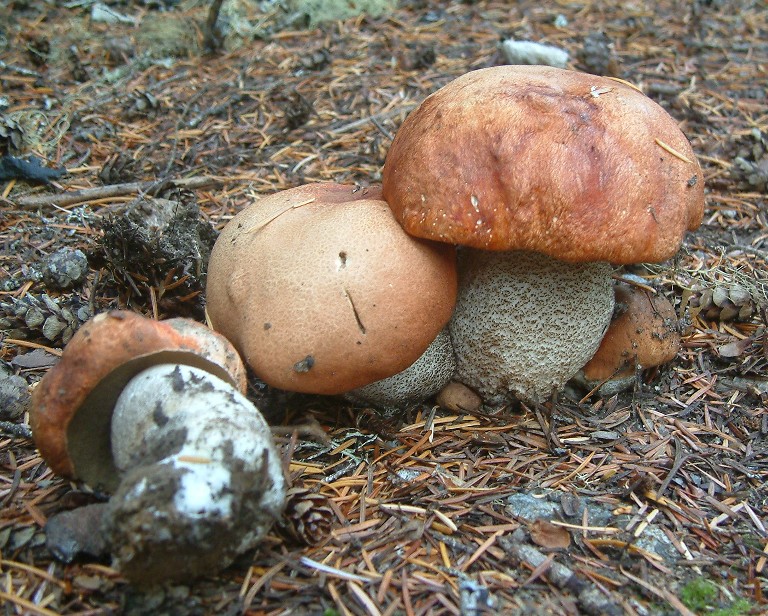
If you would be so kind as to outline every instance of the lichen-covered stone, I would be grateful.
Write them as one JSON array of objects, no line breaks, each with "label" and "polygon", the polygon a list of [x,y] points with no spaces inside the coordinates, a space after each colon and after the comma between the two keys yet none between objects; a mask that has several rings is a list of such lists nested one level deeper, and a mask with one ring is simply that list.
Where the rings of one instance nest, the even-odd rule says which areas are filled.
[{"label": "lichen-covered stone", "polygon": [[514,397],[533,402],[546,400],[583,366],[597,349],[611,319],[615,297],[611,285],[611,266],[606,263],[566,263],[539,254],[523,252],[496,252],[466,249],[459,255],[459,297],[449,328],[457,362],[456,379],[476,390],[489,406],[502,406]]},{"label": "lichen-covered stone", "polygon": [[397,5],[397,0],[288,0],[286,4],[289,13],[297,13],[305,16],[308,23],[311,27],[323,22],[343,20],[363,14],[373,17],[378,17],[395,9]]}]

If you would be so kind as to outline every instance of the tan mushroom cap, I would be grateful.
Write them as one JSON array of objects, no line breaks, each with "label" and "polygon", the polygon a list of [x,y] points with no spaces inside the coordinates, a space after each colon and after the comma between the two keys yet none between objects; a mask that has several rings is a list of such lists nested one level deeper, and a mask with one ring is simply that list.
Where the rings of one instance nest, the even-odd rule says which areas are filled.
[{"label": "tan mushroom cap", "polygon": [[424,352],[450,318],[457,294],[454,248],[413,238],[402,231],[377,189],[362,189],[330,183],[305,185],[267,196],[244,209],[225,227],[212,250],[207,279],[207,312],[215,329],[231,339],[258,376],[272,386],[291,391],[325,394],[338,394],[386,378],[408,367]]},{"label": "tan mushroom cap", "polygon": [[617,283],[614,287],[616,305],[620,310],[620,314],[612,320],[598,349],[592,358],[583,368],[583,375],[589,382],[594,382],[634,375],[636,367],[649,368],[661,365],[674,359],[680,348],[681,340],[677,325],[678,321],[674,308],[665,297],[634,286]]},{"label": "tan mushroom cap", "polygon": [[47,373],[33,391],[30,421],[34,439],[43,458],[55,473],[68,477],[82,479],[91,486],[111,490],[115,488],[118,480],[111,453],[110,432],[112,413],[116,401],[126,384],[141,371],[151,366],[164,363],[178,363],[201,368],[225,380],[242,392],[247,388],[245,368],[235,349],[225,338],[197,322],[180,318],[156,321],[128,311],[113,311],[97,315],[82,326],[68,343],[59,362]]},{"label": "tan mushroom cap", "polygon": [[407,232],[415,236],[483,249],[537,251],[568,262],[605,261],[619,264],[661,261],[676,254],[685,231],[699,226],[703,211],[703,174],[690,145],[673,118],[665,110],[631,86],[618,80],[544,66],[500,66],[467,73],[428,97],[402,124],[388,153],[383,173],[383,196]]}]

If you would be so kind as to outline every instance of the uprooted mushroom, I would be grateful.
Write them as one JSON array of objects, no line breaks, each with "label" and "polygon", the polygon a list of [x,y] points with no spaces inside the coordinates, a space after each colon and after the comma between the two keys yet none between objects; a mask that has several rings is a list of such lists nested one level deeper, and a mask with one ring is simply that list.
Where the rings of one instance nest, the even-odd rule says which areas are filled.
[{"label": "uprooted mushroom", "polygon": [[286,493],[280,460],[267,425],[257,408],[241,394],[245,389],[245,369],[236,351],[222,336],[187,318],[155,321],[130,312],[116,311],[100,314],[82,326],[67,345],[58,364],[51,369],[34,390],[29,418],[34,438],[43,457],[56,474],[83,481],[94,488],[112,493],[109,502],[100,509],[94,534],[103,533],[118,568],[134,583],[149,584],[207,574],[225,568],[237,555],[257,545],[282,511]]},{"label": "uprooted mushroom", "polygon": [[406,231],[414,236],[459,245],[459,296],[449,327],[457,362],[456,379],[477,390],[489,406],[502,406],[514,397],[535,402],[547,399],[578,371],[595,352],[610,322],[614,304],[611,276],[615,265],[662,261],[676,254],[685,232],[700,225],[703,209],[703,177],[689,142],[668,113],[629,84],[618,80],[542,66],[500,66],[467,73],[425,99],[402,124],[388,153],[383,174],[383,196]]}]

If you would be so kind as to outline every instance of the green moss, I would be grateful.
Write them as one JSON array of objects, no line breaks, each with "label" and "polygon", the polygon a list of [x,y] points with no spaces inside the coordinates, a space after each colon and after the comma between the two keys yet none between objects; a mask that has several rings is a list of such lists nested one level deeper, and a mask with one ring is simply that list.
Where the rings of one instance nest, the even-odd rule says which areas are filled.
[{"label": "green moss", "polygon": [[701,578],[697,578],[688,583],[682,590],[680,594],[680,598],[684,605],[693,611],[700,612],[716,604],[719,592],[717,586],[711,581]]},{"label": "green moss", "polygon": [[749,613],[752,608],[752,604],[748,601],[742,598],[736,600],[733,604],[726,608],[720,608],[708,613],[712,616],[741,616]]},{"label": "green moss", "polygon": [[698,578],[688,583],[681,591],[680,598],[684,605],[698,614],[710,616],[741,616],[748,613],[753,605],[745,599],[739,598],[728,606],[724,607],[720,604],[719,597],[720,592],[716,584],[709,580]]}]

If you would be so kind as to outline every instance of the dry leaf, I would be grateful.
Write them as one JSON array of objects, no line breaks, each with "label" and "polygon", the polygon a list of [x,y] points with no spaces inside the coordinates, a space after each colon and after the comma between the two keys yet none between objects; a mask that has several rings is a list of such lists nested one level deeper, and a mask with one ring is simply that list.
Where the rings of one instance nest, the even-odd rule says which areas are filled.
[{"label": "dry leaf", "polygon": [[58,358],[42,349],[36,349],[26,353],[18,355],[10,361],[12,365],[24,369],[32,369],[49,368],[58,362]]},{"label": "dry leaf", "polygon": [[541,547],[553,549],[564,549],[570,547],[571,539],[570,533],[566,529],[539,518],[532,523],[529,528],[530,535],[533,542]]},{"label": "dry leaf", "polygon": [[735,341],[718,347],[718,352],[721,357],[737,357],[744,353],[752,344],[753,340],[749,337],[744,339]]}]

